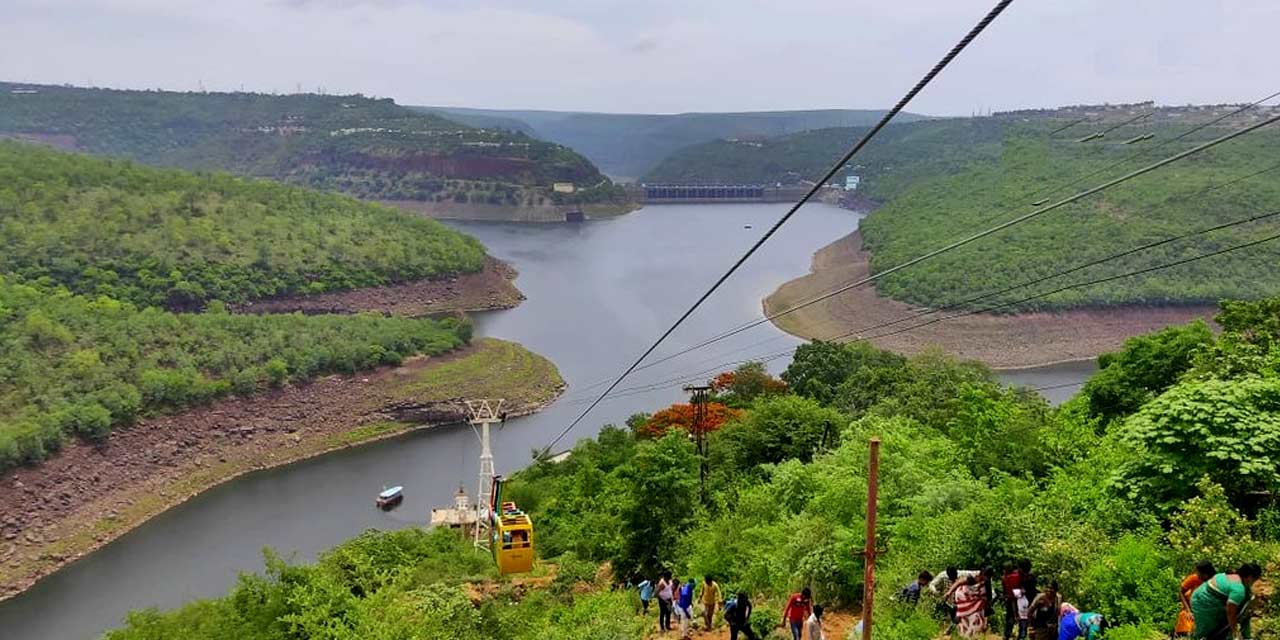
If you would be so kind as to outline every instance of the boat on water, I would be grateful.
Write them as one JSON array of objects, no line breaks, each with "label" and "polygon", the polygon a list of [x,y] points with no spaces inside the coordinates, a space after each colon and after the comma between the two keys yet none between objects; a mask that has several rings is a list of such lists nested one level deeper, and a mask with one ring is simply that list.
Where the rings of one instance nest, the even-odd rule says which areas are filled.
[{"label": "boat on water", "polygon": [[377,507],[383,509],[389,509],[401,503],[403,499],[403,486],[394,486],[396,487],[387,488],[378,494],[376,501]]}]

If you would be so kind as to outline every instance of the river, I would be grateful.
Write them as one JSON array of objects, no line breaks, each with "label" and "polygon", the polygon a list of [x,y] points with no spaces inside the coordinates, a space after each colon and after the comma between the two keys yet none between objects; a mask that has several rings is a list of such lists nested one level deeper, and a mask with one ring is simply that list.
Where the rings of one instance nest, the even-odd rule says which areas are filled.
[{"label": "river", "polygon": [[[260,570],[264,546],[302,562],[368,528],[392,529],[425,522],[432,506],[446,504],[461,482],[473,496],[479,443],[469,428],[457,427],[416,433],[245,476],[219,486],[162,515],[0,605],[0,638],[9,639],[89,639],[120,623],[129,610],[144,607],[173,608],[191,599],[224,594],[240,572]],[[574,225],[532,225],[493,223],[450,223],[475,237],[520,272],[517,284],[529,299],[516,309],[478,315],[475,334],[515,340],[555,361],[570,388],[564,397],[539,414],[510,421],[494,438],[498,473],[514,471],[528,462],[531,450],[545,446],[584,408],[593,384],[619,372],[783,212],[785,205],[653,206],[619,218]],[[813,252],[855,228],[860,215],[826,205],[808,205],[706,303],[658,353],[665,354],[760,317],[762,298],[783,282],[807,272]],[[564,449],[608,423],[621,424],[631,413],[654,410],[684,397],[675,378],[749,356],[783,350],[800,342],[767,323],[707,348],[641,371],[621,385],[628,392],[603,403],[555,448]],[[1085,363],[1009,372],[1008,381],[1040,388],[1054,402],[1070,396],[1093,365]],[[407,498],[400,508],[387,514],[372,508],[372,496],[388,484],[404,484]],[[786,365],[783,358],[770,363],[775,371]]]}]

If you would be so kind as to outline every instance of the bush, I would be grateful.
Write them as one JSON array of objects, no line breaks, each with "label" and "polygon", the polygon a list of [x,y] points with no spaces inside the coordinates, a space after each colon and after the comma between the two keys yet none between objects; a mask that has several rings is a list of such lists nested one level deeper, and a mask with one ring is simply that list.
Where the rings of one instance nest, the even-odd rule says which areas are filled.
[{"label": "bush", "polygon": [[280,358],[273,358],[267,361],[263,368],[267,378],[271,385],[278,387],[282,385],[287,381],[289,372],[288,364]]},{"label": "bush", "polygon": [[1176,616],[1180,604],[1170,594],[1176,593],[1180,580],[1169,565],[1166,555],[1154,541],[1126,535],[1120,539],[1110,553],[1086,569],[1080,584],[1080,606],[1101,613],[1113,624],[1130,625],[1168,625]]},{"label": "bush", "polygon": [[1222,569],[1236,567],[1247,561],[1256,561],[1259,557],[1259,545],[1253,538],[1252,524],[1231,506],[1222,487],[1205,477],[1195,486],[1200,495],[1186,501],[1170,520],[1171,524],[1168,540],[1178,566],[1188,571],[1198,561],[1209,560]]},{"label": "bush", "polygon": [[63,432],[71,432],[91,440],[99,440],[105,437],[110,431],[112,423],[112,416],[110,411],[96,403],[87,402],[70,405],[54,415],[54,419]]},{"label": "bush", "polygon": [[[939,625],[938,621],[918,607],[896,604],[878,606],[872,629],[872,640],[933,640],[938,637]],[[845,640],[861,640],[861,636],[852,630]]]}]

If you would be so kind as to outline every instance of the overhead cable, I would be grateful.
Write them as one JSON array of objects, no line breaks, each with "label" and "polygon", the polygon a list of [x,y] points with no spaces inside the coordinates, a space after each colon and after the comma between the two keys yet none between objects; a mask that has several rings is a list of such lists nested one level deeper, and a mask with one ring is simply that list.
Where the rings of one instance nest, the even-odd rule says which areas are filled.
[{"label": "overhead cable", "polygon": [[638,366],[697,309],[807,202],[827,183],[921,91],[944,69],[1011,4],[1013,0],[1001,0],[937,63],[847,152],[820,179],[816,181],[796,203],[703,294],[649,347],[590,405],[555,437],[544,449],[548,451],[575,427],[597,404]]}]

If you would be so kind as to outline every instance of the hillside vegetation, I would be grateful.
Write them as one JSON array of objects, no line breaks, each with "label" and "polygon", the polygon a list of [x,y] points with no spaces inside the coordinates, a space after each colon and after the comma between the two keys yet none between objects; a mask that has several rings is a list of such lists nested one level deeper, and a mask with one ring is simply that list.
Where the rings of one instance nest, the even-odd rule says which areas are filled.
[{"label": "hillside vegetation", "polygon": [[[714,576],[727,593],[748,592],[757,608],[751,622],[762,638],[773,632],[788,593],[809,586],[818,604],[856,608],[863,598],[863,547],[868,439],[882,439],[877,530],[887,551],[878,561],[876,637],[882,640],[934,640],[942,625],[930,596],[915,605],[895,597],[923,569],[995,567],[1029,558],[1042,587],[1058,581],[1065,601],[1107,616],[1110,639],[1139,640],[1168,637],[1178,611],[1177,586],[1198,560],[1209,560],[1226,572],[1245,562],[1261,562],[1268,582],[1280,568],[1280,511],[1270,498],[1280,489],[1280,324],[1280,299],[1253,303],[1226,303],[1218,320],[1225,332],[1216,339],[1201,322],[1134,339],[1100,361],[1101,370],[1075,399],[1055,410],[1032,392],[1001,387],[987,368],[934,355],[906,358],[858,344],[813,343],[802,346],[779,382],[750,364],[714,381],[714,401],[742,412],[710,433],[705,499],[699,496],[699,457],[685,424],[668,421],[666,434],[648,428],[655,422],[642,414],[577,444],[565,462],[539,461],[513,478],[504,496],[531,512],[544,571],[556,566],[555,579],[496,578],[489,560],[448,531],[369,533],[336,548],[311,566],[290,566],[269,554],[265,577],[243,576],[228,597],[194,603],[173,612],[137,611],[110,640],[157,638],[493,638],[530,637],[640,639],[653,627],[624,592],[604,590],[595,566],[607,562],[615,585],[671,569],[679,578]],[[1274,599],[1250,608],[1254,638],[1274,633],[1280,618]]]},{"label": "hillside vegetation", "polygon": [[[15,137],[153,164],[192,169],[219,169],[344,192],[368,199],[464,202],[511,205],[544,202],[604,202],[620,200],[623,196],[589,161],[566,147],[503,130],[476,129],[441,117],[398,106],[390,99],[327,95],[134,91],[0,83],[0,137]],[[573,183],[585,189],[571,195],[552,193],[551,184],[560,181]]]},{"label": "hillside vegetation", "polygon": [[0,272],[25,281],[64,286],[76,293],[103,295],[141,305],[164,305],[173,308],[200,308],[207,301],[239,302],[263,297],[351,289],[479,271],[484,265],[484,249],[477,241],[431,220],[404,215],[383,206],[363,203],[342,196],[217,173],[194,173],[159,169],[0,141],[0,234],[6,241],[0,256]]},{"label": "hillside vegetation", "polygon": [[[833,127],[870,125],[885,113],[879,110],[807,110],[763,112],[655,114],[622,114],[423,107],[424,111],[437,113],[472,126],[520,131],[568,146],[585,155],[610,175],[633,178],[645,175],[668,156],[685,147],[721,138],[755,139]],[[899,116],[906,122],[921,117],[910,113]]]},{"label": "hillside vegetation", "polygon": [[[872,256],[872,270],[877,272],[1034,209],[1033,202],[1052,202],[1219,136],[1261,116],[1249,113],[1193,133],[1177,118],[1163,117],[1154,124],[1122,126],[1098,141],[1076,142],[1084,136],[1110,127],[1089,123],[1053,135],[1066,119],[1022,116],[931,121],[891,126],[844,172],[863,176],[861,191],[884,204],[861,223],[861,235]],[[876,284],[880,293],[899,300],[931,306],[947,305],[1176,235],[1280,209],[1280,173],[1270,172],[1280,147],[1280,129],[1269,127],[911,268],[887,276]],[[1280,278],[1273,267],[1280,255],[1280,244],[1268,244],[1167,270],[1060,293],[1006,307],[1000,311],[1059,309],[1125,304],[1152,305],[1210,303],[1225,297],[1250,298],[1280,294]],[[861,132],[842,128],[751,143],[720,141],[689,149],[667,160],[645,179],[652,181],[791,181],[819,176]],[[967,305],[978,310],[1067,285],[1144,269],[1266,237],[1278,230],[1274,222],[1260,222],[1171,243],[1031,288]],[[1155,137],[1129,145],[1123,143],[1145,133]]]},{"label": "hillside vegetation", "polygon": [[15,283],[0,275],[0,358],[6,365],[0,373],[0,472],[21,463],[37,461],[56,452],[64,438],[76,436],[97,440],[143,416],[180,410],[232,394],[245,395],[287,382],[399,363],[403,357],[418,353],[439,354],[461,346],[471,339],[467,321],[414,319],[367,314],[343,316],[235,315],[226,313],[216,302],[206,314],[176,314],[153,307],[143,309],[105,296],[91,297]]},{"label": "hillside vegetation", "polygon": [[[867,132],[867,127],[843,127],[817,130],[763,139],[720,139],[684,148],[665,159],[642,178],[649,183],[704,183],[792,184],[802,180],[816,180],[856,141]],[[953,172],[970,163],[991,162],[999,158],[1006,124],[990,118],[966,119],[944,119],[890,124],[864,149],[847,172],[863,176],[861,188],[872,197],[885,199],[918,177]],[[843,183],[843,172],[837,179]]]}]

